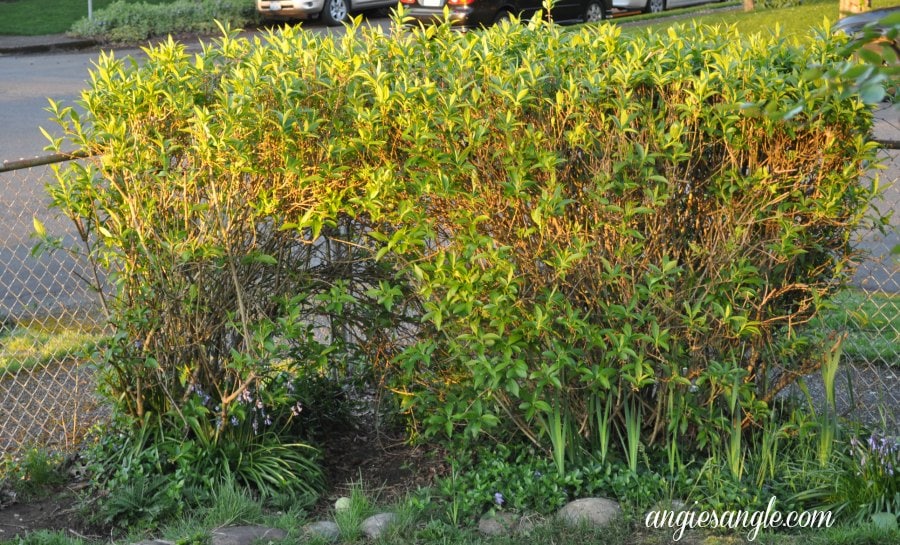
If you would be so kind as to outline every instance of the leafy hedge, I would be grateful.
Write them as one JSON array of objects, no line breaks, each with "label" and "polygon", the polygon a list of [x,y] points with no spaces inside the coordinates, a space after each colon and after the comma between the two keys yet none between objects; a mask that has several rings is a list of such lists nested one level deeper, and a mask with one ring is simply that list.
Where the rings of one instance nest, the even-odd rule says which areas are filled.
[{"label": "leafy hedge", "polygon": [[217,20],[221,24],[233,26],[243,26],[256,20],[256,11],[253,3],[245,0],[175,0],[169,3],[156,4],[118,0],[107,7],[97,11],[91,19],[84,18],[75,22],[69,32],[71,35],[96,39],[108,42],[138,42],[153,37],[189,32],[209,34],[218,32]]},{"label": "leafy hedge", "polygon": [[231,417],[245,418],[244,391],[264,391],[277,376],[366,370],[396,393],[415,433],[476,436],[490,427],[496,439],[518,435],[551,452],[560,467],[583,450],[604,456],[621,439],[631,463],[643,443],[719,447],[722,433],[759,422],[776,393],[799,376],[816,370],[837,345],[802,328],[853,272],[850,239],[878,188],[862,176],[876,149],[866,138],[872,115],[857,98],[842,97],[821,79],[807,79],[808,67],[833,63],[842,38],[826,36],[797,45],[775,37],[743,37],[733,28],[673,28],[666,34],[623,37],[615,25],[591,25],[565,30],[536,20],[527,26],[504,24],[484,32],[459,34],[444,26],[385,34],[352,26],[345,37],[319,36],[289,27],[258,42],[225,36],[194,57],[172,42],[155,47],[141,65],[104,56],[83,99],[86,116],[56,107],[66,140],[100,159],[59,173],[53,202],[81,227],[90,257],[116,278],[117,292],[110,305],[120,335],[108,351],[109,388],[128,413],[179,413],[195,386],[215,396],[203,424],[216,439]]}]

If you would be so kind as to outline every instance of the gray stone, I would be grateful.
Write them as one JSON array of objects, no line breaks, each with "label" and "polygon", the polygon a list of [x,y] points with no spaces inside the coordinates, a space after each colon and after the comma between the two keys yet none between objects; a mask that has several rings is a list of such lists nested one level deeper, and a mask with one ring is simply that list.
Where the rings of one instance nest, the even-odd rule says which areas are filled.
[{"label": "gray stone", "polygon": [[342,511],[349,510],[351,506],[351,502],[350,498],[346,497],[339,497],[335,503],[335,511]]},{"label": "gray stone", "polygon": [[499,512],[495,513],[488,513],[482,516],[478,524],[479,531],[484,535],[489,536],[498,536],[510,534],[517,530],[519,523],[519,516],[515,514],[507,512]]},{"label": "gray stone", "polygon": [[305,526],[305,531],[306,535],[320,538],[334,543],[340,539],[340,528],[334,521],[318,521],[317,522],[311,523]]},{"label": "gray stone", "polygon": [[251,545],[258,540],[273,541],[277,541],[285,538],[287,534],[282,530],[273,528],[258,526],[235,526],[233,527],[223,527],[212,531],[212,545]]},{"label": "gray stone", "polygon": [[871,515],[871,519],[874,526],[886,531],[897,531],[898,527],[897,515],[889,512],[880,512]]},{"label": "gray stone", "polygon": [[683,500],[676,499],[670,500],[661,500],[657,502],[647,511],[643,515],[641,522],[645,523],[649,526],[655,524],[659,521],[667,520],[667,514],[672,511],[676,516],[682,512],[691,510]]},{"label": "gray stone", "polygon": [[361,523],[360,529],[367,538],[373,540],[378,539],[383,533],[396,519],[396,514],[388,512],[384,513],[380,513],[369,517]]},{"label": "gray stone", "polygon": [[621,509],[618,503],[612,500],[605,498],[584,498],[570,502],[558,511],[558,517],[568,524],[573,525],[578,525],[585,524],[596,527],[602,527],[607,525],[621,514]]}]

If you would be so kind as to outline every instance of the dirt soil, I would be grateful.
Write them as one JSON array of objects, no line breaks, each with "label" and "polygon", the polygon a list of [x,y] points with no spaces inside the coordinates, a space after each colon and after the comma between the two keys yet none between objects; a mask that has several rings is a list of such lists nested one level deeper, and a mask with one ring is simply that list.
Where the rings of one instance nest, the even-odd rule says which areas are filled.
[{"label": "dirt soil", "polygon": [[[328,445],[323,454],[323,461],[328,487],[313,511],[313,515],[323,514],[332,508],[335,500],[339,497],[348,495],[352,484],[362,482],[368,496],[381,505],[388,505],[420,487],[432,484],[435,478],[446,471],[446,457],[432,447],[416,448],[405,443],[401,429],[381,429],[364,419],[356,425],[334,430],[323,442]],[[74,536],[103,542],[114,537],[110,529],[89,522],[90,513],[85,511],[80,500],[89,490],[89,483],[81,479],[73,479],[70,483],[43,491],[39,497],[24,497],[15,494],[8,488],[0,490],[0,542],[39,530],[63,530]],[[70,461],[68,465],[77,465],[77,461]]]},{"label": "dirt soil", "polygon": [[22,499],[15,497],[7,490],[0,492],[0,542],[4,541],[39,530],[64,530],[77,537],[89,536],[95,538],[102,537],[95,533],[99,530],[87,523],[87,517],[83,515],[78,501],[79,496],[86,487],[86,483],[70,483],[65,485],[54,487],[44,491],[37,497]]}]

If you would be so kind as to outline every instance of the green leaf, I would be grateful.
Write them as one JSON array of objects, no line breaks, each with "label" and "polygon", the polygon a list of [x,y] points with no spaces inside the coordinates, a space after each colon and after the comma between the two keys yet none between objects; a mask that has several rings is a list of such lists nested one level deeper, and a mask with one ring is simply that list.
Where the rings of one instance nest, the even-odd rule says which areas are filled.
[{"label": "green leaf", "polygon": [[253,253],[246,256],[241,261],[246,264],[254,263],[258,263],[268,265],[274,265],[278,264],[278,260],[273,256],[263,253]]},{"label": "green leaf", "polygon": [[33,216],[33,225],[36,236],[40,238],[47,238],[47,232],[45,227],[43,223],[39,220],[38,220],[36,216]]},{"label": "green leaf", "polygon": [[875,104],[881,102],[886,95],[884,87],[878,83],[871,83],[869,84],[863,85],[859,92],[860,98],[864,103],[871,104]]}]

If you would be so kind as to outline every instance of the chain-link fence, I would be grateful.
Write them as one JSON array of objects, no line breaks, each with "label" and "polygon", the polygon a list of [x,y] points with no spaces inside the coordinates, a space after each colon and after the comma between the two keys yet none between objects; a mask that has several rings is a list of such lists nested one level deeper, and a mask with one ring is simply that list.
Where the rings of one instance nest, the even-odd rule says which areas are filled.
[{"label": "chain-link fence", "polygon": [[0,173],[0,292],[0,456],[33,446],[54,450],[72,449],[102,412],[99,407],[90,356],[94,343],[102,337],[105,320],[98,306],[98,297],[81,278],[88,273],[86,267],[71,255],[61,251],[37,255],[32,251],[37,241],[33,236],[36,221],[45,227],[49,236],[62,238],[64,245],[72,245],[76,236],[70,222],[49,209],[45,186],[52,174],[49,166],[21,169]]},{"label": "chain-link fence", "polygon": [[872,136],[886,146],[880,153],[883,168],[877,172],[884,187],[883,198],[874,203],[881,215],[890,219],[883,229],[872,229],[857,233],[855,243],[868,255],[855,274],[854,288],[839,296],[840,310],[825,318],[825,326],[846,337],[843,344],[842,366],[836,381],[836,394],[839,413],[850,419],[881,427],[892,433],[900,433],[900,217],[896,214],[900,207],[900,117],[896,107],[884,106],[876,114],[877,122]]},{"label": "chain-link fence", "polygon": [[[103,336],[105,320],[96,295],[81,278],[90,275],[84,263],[63,252],[33,255],[35,218],[44,226],[48,235],[62,238],[66,247],[78,242],[72,226],[48,207],[44,187],[52,174],[48,166],[0,172],[0,344],[0,457],[33,445],[58,451],[73,448],[88,428],[104,414],[95,393],[95,373],[91,366],[92,346]],[[838,410],[846,417],[875,425],[881,424],[896,433],[900,426],[900,218],[894,216],[885,230],[871,230],[858,233],[856,243],[869,254],[857,273],[853,288],[839,296],[839,309],[824,318],[821,327],[846,338],[843,344],[843,365],[837,381]],[[884,212],[900,209],[900,170],[900,150],[884,150],[884,169],[879,173],[883,184],[888,186],[878,206]],[[880,111],[876,139],[899,141],[900,128],[895,111]],[[808,390],[814,394],[823,386],[816,375],[807,380]]]}]

